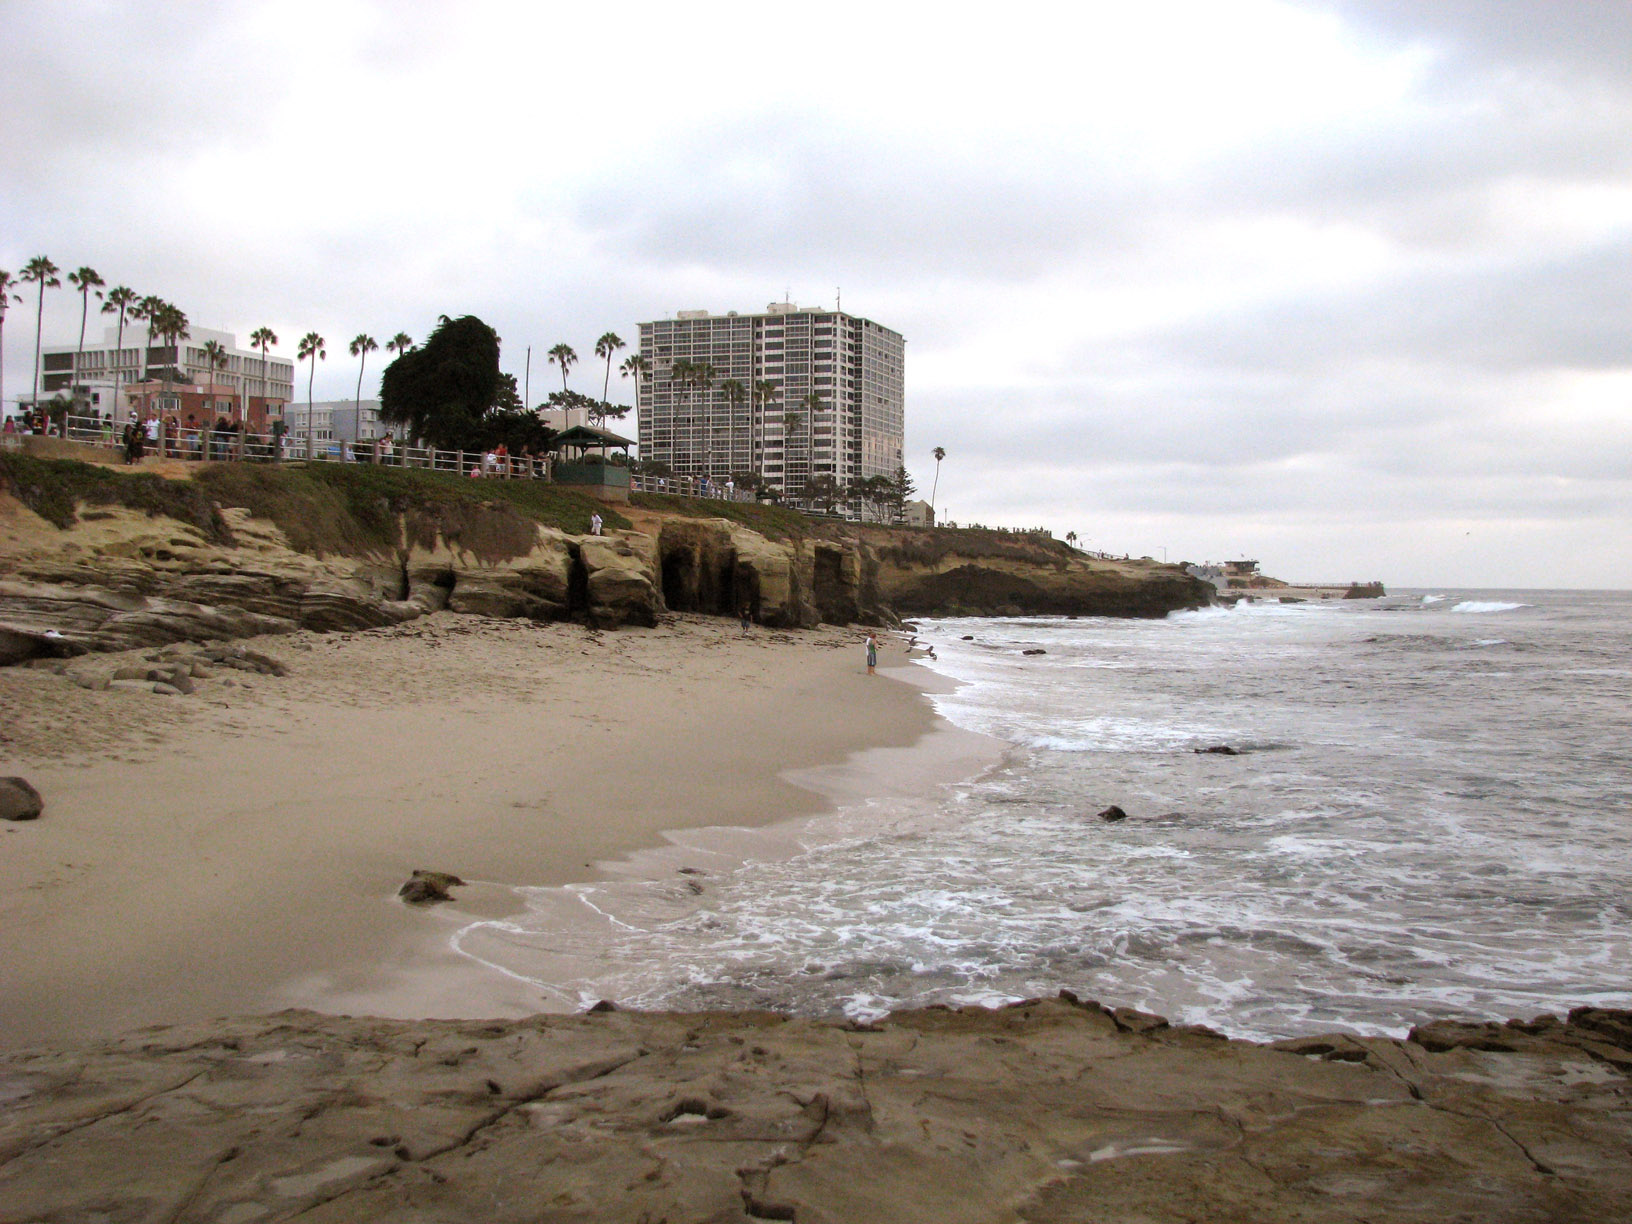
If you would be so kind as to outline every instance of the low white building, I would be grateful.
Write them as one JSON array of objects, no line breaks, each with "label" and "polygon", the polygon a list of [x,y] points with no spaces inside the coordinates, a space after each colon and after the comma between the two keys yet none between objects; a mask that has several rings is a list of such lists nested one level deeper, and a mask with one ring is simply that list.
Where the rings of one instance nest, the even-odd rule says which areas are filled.
[{"label": "low white building", "polygon": [[[54,394],[106,387],[110,393],[100,411],[114,408],[112,387],[162,380],[208,388],[234,403],[234,415],[243,414],[255,424],[276,419],[293,395],[294,364],[290,359],[263,354],[259,349],[240,349],[234,333],[194,326],[178,345],[165,344],[162,337],[150,336],[145,323],[128,321],[121,336],[118,326],[105,327],[100,344],[88,335],[82,352],[77,344],[47,346],[42,349],[40,399],[49,400]],[[211,339],[220,346],[226,364],[211,368],[203,346]]]},{"label": "low white building", "polygon": [[399,440],[403,431],[382,421],[380,417],[380,403],[379,399],[361,400],[346,399],[335,401],[319,401],[309,405],[303,402],[291,403],[284,409],[289,438],[298,440],[305,438],[310,427],[314,441],[367,441],[382,437],[389,431]]}]

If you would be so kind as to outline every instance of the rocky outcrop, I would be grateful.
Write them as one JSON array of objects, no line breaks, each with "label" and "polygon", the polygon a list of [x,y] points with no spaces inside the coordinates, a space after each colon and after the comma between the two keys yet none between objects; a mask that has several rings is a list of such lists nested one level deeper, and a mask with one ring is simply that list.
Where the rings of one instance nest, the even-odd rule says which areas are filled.
[{"label": "rocky outcrop", "polygon": [[427,1221],[795,1221],[799,1224],[1235,1220],[1332,1224],[1475,1220],[1485,1224],[1623,1219],[1632,1194],[1628,1013],[1578,1010],[1566,1021],[1500,1027],[1501,1045],[1329,1035],[1260,1045],[1065,996],[1006,1008],[905,1011],[873,1024],[812,1021],[762,1013],[671,1015],[612,1010],[511,1022],[385,1021],[295,1013],[138,1033],[93,1047],[12,1051],[0,1056],[0,1201],[16,1220]]},{"label": "rocky outcrop", "polygon": [[655,535],[629,531],[603,536],[573,536],[522,518],[508,505],[462,505],[439,515],[420,509],[392,520],[383,514],[373,522],[370,550],[358,555],[313,555],[296,551],[278,528],[240,507],[216,507],[205,527],[115,504],[85,511],[66,529],[53,528],[12,502],[0,511],[38,523],[36,547],[0,549],[0,665],[91,651],[113,651],[308,629],[329,632],[386,626],[445,608],[463,614],[539,620],[578,619],[600,627],[651,626],[665,610],[735,617],[747,608],[757,624],[794,629],[825,623],[898,624],[898,614],[1065,614],[1154,615],[1206,601],[1211,588],[1170,568],[1095,562],[1051,540],[997,533],[919,532],[812,523],[810,535],[773,540],[726,519],[665,518]]},{"label": "rocky outcrop", "polygon": [[588,622],[603,629],[631,625],[653,627],[664,604],[655,580],[660,570],[656,541],[647,535],[631,532],[616,536],[591,536],[580,539],[577,548],[577,568],[582,571],[583,592],[581,601]]},{"label": "rocky outcrop", "polygon": [[1141,561],[1113,561],[1091,557],[1049,537],[1016,533],[861,528],[856,534],[868,547],[870,570],[863,582],[875,599],[901,615],[1083,615],[1156,618],[1175,610],[1205,606],[1213,600],[1213,587],[1176,567]]}]

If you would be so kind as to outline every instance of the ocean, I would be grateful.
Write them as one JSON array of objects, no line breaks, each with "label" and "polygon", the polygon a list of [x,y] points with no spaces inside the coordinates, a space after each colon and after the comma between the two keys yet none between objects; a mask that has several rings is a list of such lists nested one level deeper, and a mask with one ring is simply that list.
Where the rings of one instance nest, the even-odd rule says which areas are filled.
[{"label": "ocean", "polygon": [[[677,837],[680,859],[699,865],[556,889],[523,889],[528,914],[461,930],[458,949],[571,1008],[605,997],[635,1008],[759,1008],[870,1018],[902,1006],[1003,1002],[1070,991],[1258,1040],[1331,1030],[1394,1036],[1437,1016],[1500,1019],[1589,1005],[1632,1006],[1632,592],[1419,591],[1377,600],[1245,604],[1149,619],[929,619],[916,625],[950,691],[932,697],[948,722],[1013,745],[986,774],[924,795],[862,801],[763,838]],[[1128,817],[1108,823],[1097,814],[1114,804]]]}]

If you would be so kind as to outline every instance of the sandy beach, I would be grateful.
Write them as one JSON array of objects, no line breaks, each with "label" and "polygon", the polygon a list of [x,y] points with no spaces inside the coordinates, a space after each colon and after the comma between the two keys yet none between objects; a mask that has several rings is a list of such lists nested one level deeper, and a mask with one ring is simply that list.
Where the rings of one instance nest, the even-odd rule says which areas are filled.
[{"label": "sandy beach", "polygon": [[[763,826],[813,813],[839,798],[878,786],[922,787],[974,770],[991,745],[924,741],[937,724],[899,641],[886,641],[879,677],[866,676],[859,631],[741,632],[733,621],[676,616],[655,630],[600,634],[580,627],[441,614],[393,628],[348,634],[297,634],[245,642],[289,668],[283,677],[218,672],[187,697],[82,689],[58,674],[16,668],[0,671],[0,773],[28,777],[47,802],[40,821],[3,826],[0,914],[12,936],[0,970],[0,1043],[103,1036],[135,1027],[303,1005],[326,1011],[401,1017],[525,1016],[551,1005],[531,984],[507,980],[446,949],[459,924],[516,907],[513,887],[561,884],[630,869],[625,856],[662,844],[665,830]],[[415,867],[453,872],[472,882],[451,905],[408,908],[394,894]],[[74,671],[107,673],[135,656],[76,659]]]}]

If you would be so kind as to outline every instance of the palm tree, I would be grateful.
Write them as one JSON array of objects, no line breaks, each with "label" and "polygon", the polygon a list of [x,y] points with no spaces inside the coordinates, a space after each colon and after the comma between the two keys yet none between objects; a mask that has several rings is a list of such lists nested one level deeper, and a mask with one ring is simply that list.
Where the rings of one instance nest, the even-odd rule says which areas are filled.
[{"label": "palm tree", "polygon": [[560,366],[563,378],[563,392],[567,391],[567,375],[570,367],[578,361],[577,353],[566,343],[559,343],[548,351],[548,358],[549,362]]},{"label": "palm tree", "polygon": [[262,352],[261,380],[263,391],[263,408],[269,399],[269,348],[271,344],[279,343],[279,339],[270,327],[262,326],[251,333],[249,338],[252,348],[259,348]]},{"label": "palm tree", "polygon": [[312,402],[312,390],[316,361],[326,359],[326,341],[317,331],[311,331],[300,339],[297,350],[297,360],[310,360],[308,400],[308,423],[307,438],[309,451],[313,440],[315,419]]},{"label": "palm tree", "polygon": [[22,297],[12,291],[20,283],[13,279],[9,271],[0,270],[0,416],[3,416],[3,328],[6,311],[12,302],[21,303]]},{"label": "palm tree", "polygon": [[803,413],[799,405],[785,405],[781,418],[783,430],[783,475],[784,489],[790,497],[796,496],[796,490],[802,490],[804,483],[803,477],[795,484],[795,475],[793,467],[791,442],[803,419]]},{"label": "palm tree", "polygon": [[82,295],[82,320],[75,360],[69,388],[70,402],[76,398],[75,386],[80,376],[80,369],[83,359],[83,347],[88,311],[88,301],[91,293],[95,292],[100,301],[102,297],[101,289],[106,283],[95,270],[89,267],[83,266],[76,271],[69,274],[68,279]]},{"label": "palm tree", "polygon": [[597,356],[604,358],[606,365],[605,376],[603,380],[603,403],[607,401],[612,357],[616,351],[625,347],[625,342],[614,333],[609,331],[601,336],[596,342],[594,350]]},{"label": "palm tree", "polygon": [[116,415],[120,407],[120,390],[122,379],[122,339],[126,321],[139,301],[135,291],[126,286],[120,285],[108,291],[101,309],[102,313],[117,313],[118,320],[114,361],[114,385],[113,410]]},{"label": "palm tree", "polygon": [[[731,421],[729,436],[734,444],[736,414],[743,404],[748,401],[749,395],[748,387],[738,379],[728,379],[721,383],[720,388],[721,394],[731,409]],[[731,467],[730,457],[728,457],[727,470]]]},{"label": "palm tree", "polygon": [[936,468],[934,480],[932,484],[932,493],[930,501],[932,517],[938,483],[939,468],[946,455],[945,448],[937,446],[931,451],[936,462]]},{"label": "palm tree", "polygon": [[[778,386],[772,381],[762,379],[754,382],[751,389],[753,400],[757,410],[754,414],[754,420],[763,426],[766,412],[778,393]],[[762,457],[756,457],[755,464],[764,462]],[[761,431],[760,443],[763,443],[763,435]]]},{"label": "palm tree", "polygon": [[46,256],[42,255],[35,257],[26,264],[20,274],[20,281],[37,283],[39,287],[39,301],[37,306],[35,367],[32,398],[34,407],[38,409],[41,343],[41,327],[43,319],[43,298],[45,289],[59,287],[61,283],[56,274],[61,270]]},{"label": "palm tree", "polygon": [[824,410],[823,402],[818,392],[812,391],[802,398],[801,405],[804,411],[805,429],[805,455],[807,482],[815,474],[814,453],[814,427],[816,416]]},{"label": "palm tree", "polygon": [[225,369],[228,363],[228,355],[225,347],[213,338],[205,341],[202,347],[204,361],[210,377],[210,396],[213,407],[216,371]]},{"label": "palm tree", "polygon": [[166,340],[166,347],[175,349],[164,368],[164,396],[167,401],[171,375],[176,372],[180,362],[179,342],[189,336],[189,322],[186,315],[174,305],[158,299],[145,299],[153,305],[147,306],[149,332]]},{"label": "palm tree", "polygon": [[629,377],[634,379],[634,406],[638,412],[640,384],[644,381],[650,381],[650,364],[643,355],[636,353],[626,358],[620,365],[620,377]]},{"label": "palm tree", "polygon": [[[669,379],[676,388],[677,395],[684,395],[691,387],[694,364],[689,359],[681,358],[672,361],[669,368]],[[677,405],[674,448],[675,458],[679,459],[680,430],[679,425],[680,417]],[[690,437],[689,431],[686,435],[688,445],[687,461],[692,457],[689,448]],[[685,418],[688,431],[691,423],[689,413]]]},{"label": "palm tree", "polygon": [[146,323],[147,336],[144,342],[141,365],[141,382],[148,382],[148,363],[153,339],[158,335],[152,322],[155,312],[161,311],[165,303],[162,299],[154,295],[145,295],[130,308],[130,317]]},{"label": "palm tree", "polygon": [[354,402],[354,446],[360,437],[360,394],[367,353],[378,349],[378,345],[374,338],[365,334],[359,334],[350,342],[349,349],[350,354],[360,358],[359,373],[356,396]]},{"label": "palm tree", "polygon": [[389,351],[394,352],[399,356],[413,346],[412,339],[406,333],[399,331],[393,338],[386,343],[385,348]]},{"label": "palm tree", "polygon": [[1074,547],[1078,540],[1078,534],[1073,530],[1067,532],[1064,538],[1065,538],[1066,542]]},{"label": "palm tree", "polygon": [[708,400],[708,394],[713,388],[718,371],[712,364],[706,361],[690,363],[690,378],[694,390],[700,390],[703,394],[703,477],[712,478],[712,452],[711,448],[712,432]]}]

